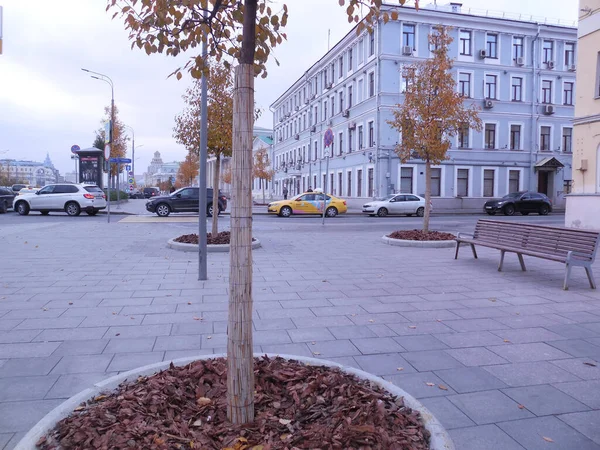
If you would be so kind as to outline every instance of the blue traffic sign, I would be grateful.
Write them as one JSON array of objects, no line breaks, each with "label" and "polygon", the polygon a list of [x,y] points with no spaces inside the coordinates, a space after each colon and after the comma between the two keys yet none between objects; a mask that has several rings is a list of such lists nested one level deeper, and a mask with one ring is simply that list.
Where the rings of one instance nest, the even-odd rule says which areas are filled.
[{"label": "blue traffic sign", "polygon": [[75,154],[80,150],[80,147],[77,145],[73,145],[71,148],[71,152]]},{"label": "blue traffic sign", "polygon": [[129,164],[133,161],[132,160],[128,158],[110,158],[110,162],[112,163]]}]

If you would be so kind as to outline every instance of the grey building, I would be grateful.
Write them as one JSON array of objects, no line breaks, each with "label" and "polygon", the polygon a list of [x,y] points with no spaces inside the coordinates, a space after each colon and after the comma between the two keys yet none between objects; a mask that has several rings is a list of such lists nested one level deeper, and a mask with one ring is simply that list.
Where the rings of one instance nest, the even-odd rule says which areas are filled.
[{"label": "grey building", "polygon": [[[432,57],[427,38],[433,27],[440,24],[451,27],[452,42],[450,49],[457,91],[464,95],[466,103],[479,105],[484,128],[481,132],[464,128],[455,138],[447,160],[432,171],[432,192],[435,208],[480,208],[487,198],[521,190],[545,192],[559,208],[564,205],[564,194],[569,192],[571,181],[572,123],[575,92],[575,65],[577,29],[571,24],[505,14],[494,18],[484,11],[463,10],[459,3],[442,6],[428,6],[417,11],[411,8],[387,5],[384,10],[399,10],[399,20],[376,24],[372,33],[351,31],[286,90],[271,106],[274,116],[274,195],[280,195],[285,185],[291,193],[301,192],[309,187],[325,187],[333,194],[347,198],[369,198],[396,192],[425,194],[424,162],[416,159],[401,163],[393,149],[401,136],[386,123],[393,118],[392,110],[403,100],[402,66]],[[325,173],[324,133],[328,129],[333,130],[334,140],[329,149],[329,172]]]}]

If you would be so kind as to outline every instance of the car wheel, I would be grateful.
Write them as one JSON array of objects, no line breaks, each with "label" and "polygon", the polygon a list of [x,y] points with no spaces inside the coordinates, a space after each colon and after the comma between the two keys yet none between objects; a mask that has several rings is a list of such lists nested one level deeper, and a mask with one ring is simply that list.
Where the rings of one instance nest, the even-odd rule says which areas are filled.
[{"label": "car wheel", "polygon": [[542,215],[547,215],[549,213],[549,209],[547,205],[542,205],[539,210],[539,214]]},{"label": "car wheel", "polygon": [[423,217],[424,215],[425,210],[424,207],[421,207],[417,209],[417,213],[416,211],[418,217]]},{"label": "car wheel", "polygon": [[491,216],[495,216],[496,214],[496,212],[494,211],[486,211],[487,214]]},{"label": "car wheel", "polygon": [[522,215],[525,216],[529,215],[529,212],[521,212]]},{"label": "car wheel", "polygon": [[80,206],[75,202],[70,202],[65,205],[65,212],[70,216],[79,216],[81,212]]},{"label": "car wheel", "polygon": [[279,214],[282,217],[290,217],[292,214],[292,210],[289,206],[285,206],[281,208]]},{"label": "car wheel", "polygon": [[21,202],[17,202],[16,209],[19,215],[28,215],[30,210],[29,206],[28,205],[25,201],[19,201]]},{"label": "car wheel", "polygon": [[211,204],[207,206],[207,211],[206,213],[207,217],[212,217],[213,213],[213,205]]},{"label": "car wheel", "polygon": [[5,201],[0,204],[0,213],[6,213],[6,212],[8,209],[8,205],[6,201]]},{"label": "car wheel", "polygon": [[45,210],[39,212],[43,215],[48,215],[49,213],[49,211]]},{"label": "car wheel", "polygon": [[337,216],[338,215],[338,211],[337,208],[333,207],[330,207],[326,209],[326,216],[332,218]]},{"label": "car wheel", "polygon": [[514,215],[515,211],[515,210],[514,206],[509,204],[510,205],[506,205],[503,210],[504,215],[509,216],[510,216]]},{"label": "car wheel", "polygon": [[86,212],[89,216],[93,216],[97,215],[98,211],[99,210],[89,210],[91,211],[86,211]]},{"label": "car wheel", "polygon": [[160,217],[166,217],[171,213],[171,209],[169,205],[165,203],[160,203],[160,204],[156,206],[156,211],[155,209],[156,214]]},{"label": "car wheel", "polygon": [[383,207],[378,209],[377,214],[378,217],[384,217],[388,215],[388,210],[385,208]]}]

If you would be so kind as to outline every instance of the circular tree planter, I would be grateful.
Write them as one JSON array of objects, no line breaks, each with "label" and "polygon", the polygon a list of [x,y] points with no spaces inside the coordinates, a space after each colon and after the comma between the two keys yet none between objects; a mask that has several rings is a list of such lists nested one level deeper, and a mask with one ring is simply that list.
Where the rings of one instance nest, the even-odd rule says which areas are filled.
[{"label": "circular tree planter", "polygon": [[395,246],[410,247],[433,248],[450,248],[456,246],[455,235],[454,233],[442,232],[429,232],[439,235],[440,239],[432,240],[425,240],[421,230],[406,230],[403,232],[414,239],[404,239],[396,237],[392,237],[394,233],[403,233],[401,232],[396,232],[382,237],[383,242],[389,245]]},{"label": "circular tree planter", "polygon": [[[168,239],[167,245],[168,247],[178,251],[191,252],[198,252],[198,244],[192,243],[185,243],[175,241],[179,238]],[[230,244],[207,244],[207,252],[230,252]],[[259,240],[253,237],[252,244],[252,249],[255,249],[261,247],[261,244]],[[196,239],[197,241],[197,234]]]},{"label": "circular tree planter", "polygon": [[[226,357],[225,354],[185,358],[153,364],[119,374],[97,383],[68,399],[46,415],[26,434],[16,446],[15,450],[36,450],[36,443],[57,425],[61,420],[70,415],[83,403],[98,396],[103,393],[111,393],[127,380],[133,383],[140,377],[148,376],[169,368],[171,364],[175,366],[184,366],[195,361]],[[336,368],[361,380],[370,382],[395,397],[402,397],[406,406],[419,412],[425,429],[430,433],[429,450],[454,450],[455,448],[448,434],[436,418],[416,399],[397,386],[369,373],[333,362],[314,358],[289,355],[255,354],[258,358],[265,356],[271,358],[279,357],[290,360],[295,360],[308,366],[322,366]]]}]

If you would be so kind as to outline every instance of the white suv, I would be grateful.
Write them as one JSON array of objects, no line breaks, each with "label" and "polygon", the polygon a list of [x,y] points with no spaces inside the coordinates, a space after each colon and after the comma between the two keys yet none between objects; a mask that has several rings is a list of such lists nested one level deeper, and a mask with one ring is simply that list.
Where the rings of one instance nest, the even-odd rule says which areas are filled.
[{"label": "white suv", "polygon": [[31,211],[39,211],[43,215],[47,215],[51,211],[63,211],[72,216],[78,216],[83,209],[88,215],[95,215],[99,211],[106,208],[106,197],[104,193],[97,185],[83,184],[50,184],[45,186],[35,193],[26,194],[22,194],[15,198],[14,206],[14,210],[21,215],[27,215]]}]

